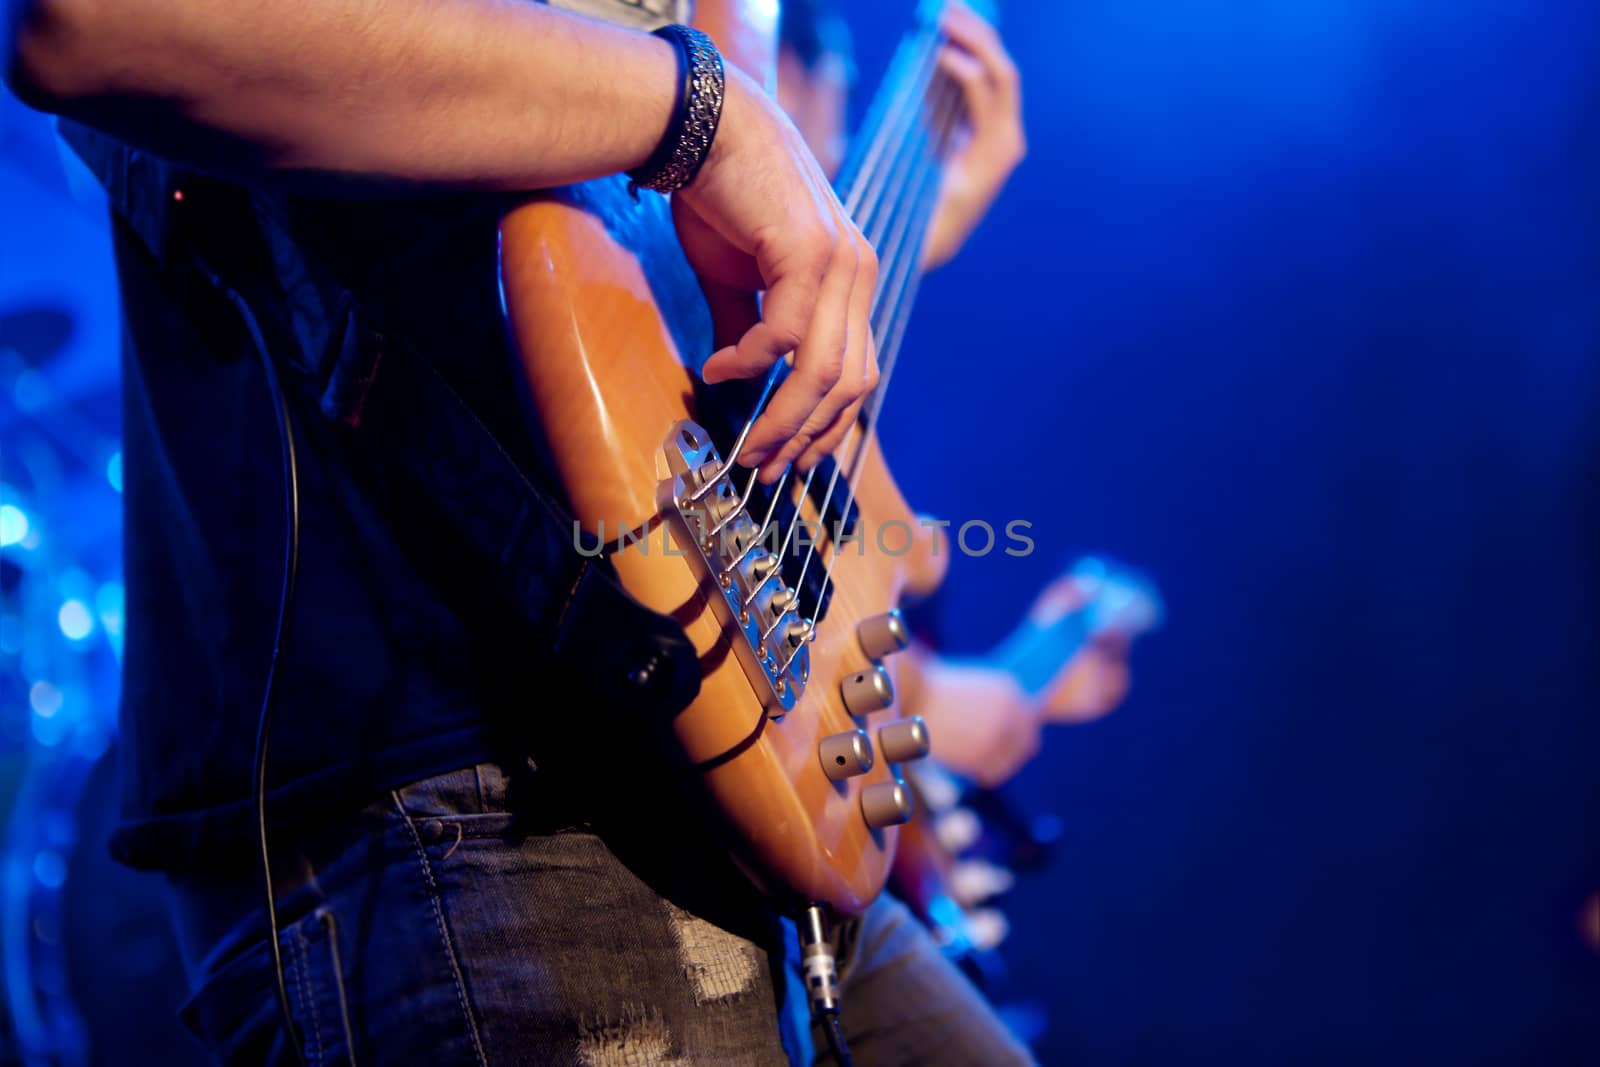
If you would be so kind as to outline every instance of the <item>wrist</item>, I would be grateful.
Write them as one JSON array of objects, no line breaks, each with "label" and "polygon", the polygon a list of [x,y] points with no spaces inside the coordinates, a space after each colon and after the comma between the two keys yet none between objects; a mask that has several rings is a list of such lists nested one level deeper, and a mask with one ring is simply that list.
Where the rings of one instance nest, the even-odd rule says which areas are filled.
[{"label": "wrist", "polygon": [[729,67],[725,74],[722,111],[717,133],[710,146],[700,173],[716,172],[723,161],[737,154],[737,145],[747,125],[743,118],[749,106],[748,88],[741,73],[735,68]]}]

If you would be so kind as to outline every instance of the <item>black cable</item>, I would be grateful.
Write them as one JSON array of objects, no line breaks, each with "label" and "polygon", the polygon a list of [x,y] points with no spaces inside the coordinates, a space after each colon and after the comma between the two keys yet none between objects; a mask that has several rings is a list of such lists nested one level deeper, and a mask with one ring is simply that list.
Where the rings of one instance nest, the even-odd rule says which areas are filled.
[{"label": "black cable", "polygon": [[853,1067],[853,1062],[843,1032],[840,1018],[837,1013],[828,1013],[824,1018],[824,1031],[828,1044],[833,1055],[841,1067]]},{"label": "black cable", "polygon": [[275,890],[272,877],[266,813],[266,770],[268,747],[275,708],[276,683],[282,654],[289,641],[297,581],[299,542],[298,466],[289,406],[259,323],[245,300],[233,289],[222,283],[208,268],[200,268],[239,311],[259,355],[273,401],[280,444],[285,516],[284,561],[275,636],[260,708],[252,762],[252,774],[259,856],[267,924],[267,937],[275,972],[275,992],[286,1035],[299,1063],[306,1063],[290,1007],[278,930]]}]

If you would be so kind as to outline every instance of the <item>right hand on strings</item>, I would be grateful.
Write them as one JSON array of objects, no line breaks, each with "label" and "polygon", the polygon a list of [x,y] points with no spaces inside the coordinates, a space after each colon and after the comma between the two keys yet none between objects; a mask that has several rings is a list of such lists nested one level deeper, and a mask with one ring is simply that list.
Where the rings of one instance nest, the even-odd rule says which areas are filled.
[{"label": "right hand on strings", "polygon": [[839,445],[879,375],[868,318],[879,269],[876,254],[844,209],[801,136],[773,100],[750,79],[730,66],[727,70],[725,100],[716,139],[696,181],[673,195],[673,213],[681,243],[705,290],[719,347],[701,372],[707,382],[764,376],[778,360],[792,356],[792,369],[753,426],[739,459],[745,466],[761,466],[761,481],[772,484],[791,462],[806,471]]}]

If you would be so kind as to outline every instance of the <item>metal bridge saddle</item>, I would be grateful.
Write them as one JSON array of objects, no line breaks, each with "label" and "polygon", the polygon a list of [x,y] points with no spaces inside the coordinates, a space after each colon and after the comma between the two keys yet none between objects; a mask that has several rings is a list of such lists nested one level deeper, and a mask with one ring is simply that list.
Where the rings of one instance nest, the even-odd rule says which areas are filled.
[{"label": "metal bridge saddle", "polygon": [[735,634],[734,651],[769,713],[778,717],[793,709],[809,681],[810,659],[806,646],[815,630],[800,614],[797,592],[786,584],[774,545],[768,544],[724,467],[724,461],[707,432],[692,420],[675,423],[663,446],[672,477],[662,482],[657,496],[661,512],[671,520],[704,579],[716,587],[709,597],[724,625]]}]

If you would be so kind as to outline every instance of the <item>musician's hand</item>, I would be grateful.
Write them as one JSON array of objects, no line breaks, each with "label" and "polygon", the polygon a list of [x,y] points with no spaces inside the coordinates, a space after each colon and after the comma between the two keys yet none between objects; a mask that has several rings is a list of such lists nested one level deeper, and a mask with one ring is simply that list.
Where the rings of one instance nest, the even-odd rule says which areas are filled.
[{"label": "musician's hand", "polygon": [[1045,721],[1056,723],[1083,723],[1102,717],[1117,708],[1125,700],[1130,684],[1130,671],[1128,663],[1128,641],[1117,636],[1106,636],[1088,647],[1069,665],[1062,678],[1047,695],[1044,704]]},{"label": "musician's hand", "polygon": [[[1130,683],[1129,658],[1133,635],[1109,628],[1099,634],[1073,658],[1063,664],[1040,698],[1044,720],[1053,723],[1079,723],[1091,721],[1110,713],[1125,699]],[[1069,574],[1056,579],[1042,590],[1030,610],[1031,617],[1054,618],[1082,608],[1091,595],[1076,576]]]},{"label": "musician's hand", "polygon": [[1019,73],[994,28],[959,0],[952,0],[945,9],[944,26],[950,42],[940,56],[940,66],[961,86],[967,117],[942,184],[940,197],[924,248],[924,268],[938,267],[954,256],[989,208],[1013,170],[1024,158],[1026,146],[1021,113]]},{"label": "musician's hand", "polygon": [[998,786],[1019,771],[1039,751],[1042,722],[1041,705],[1029,699],[1010,673],[975,662],[967,663],[946,659],[927,653],[915,712],[927,721],[933,757],[949,769],[985,787]]},{"label": "musician's hand", "polygon": [[739,459],[747,466],[761,465],[763,482],[773,482],[790,461],[805,470],[838,445],[879,375],[867,318],[877,277],[877,256],[843,208],[804,141],[770,96],[730,65],[723,114],[712,150],[695,182],[673,195],[674,215],[682,244],[707,293],[719,347],[703,367],[707,382],[764,375],[776,361],[793,353],[793,369],[753,428]]}]

